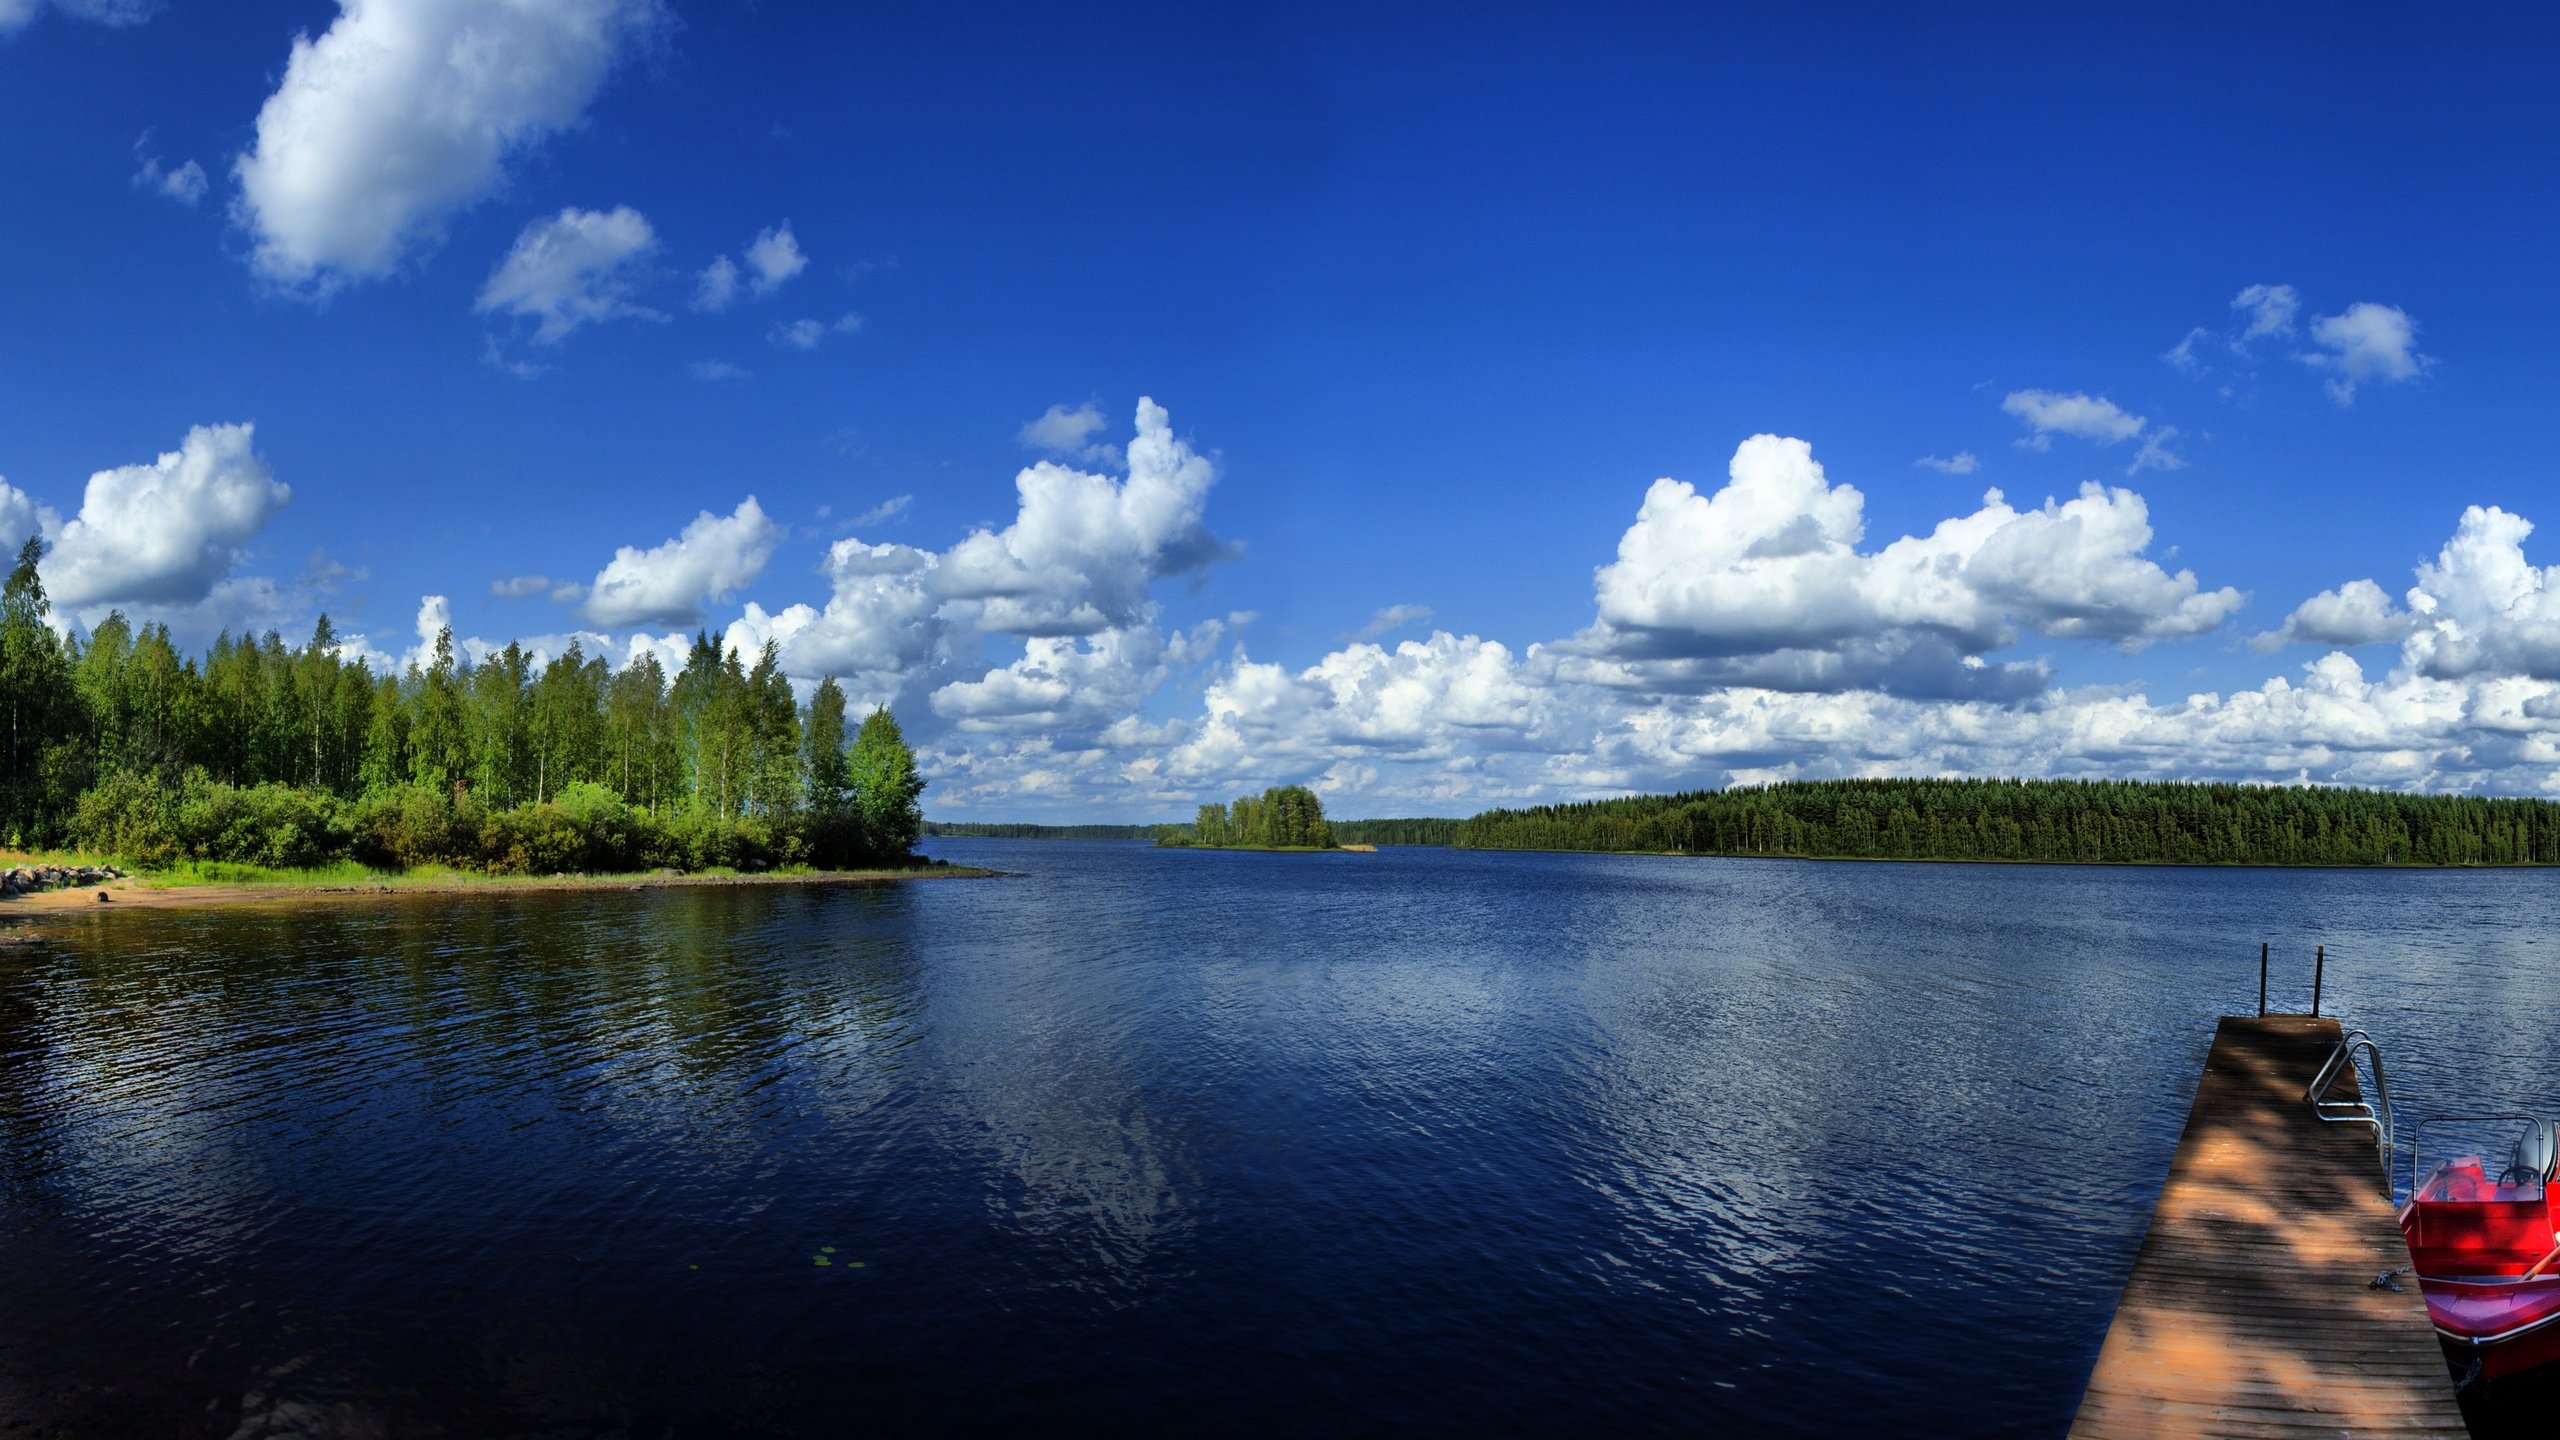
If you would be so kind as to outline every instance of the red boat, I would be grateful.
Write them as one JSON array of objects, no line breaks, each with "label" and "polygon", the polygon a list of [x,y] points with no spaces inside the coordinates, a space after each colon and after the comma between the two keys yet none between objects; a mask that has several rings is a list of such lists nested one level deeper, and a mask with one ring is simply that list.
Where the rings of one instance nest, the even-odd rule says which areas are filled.
[{"label": "red boat", "polygon": [[2553,1121],[2518,1117],[2469,1117],[2524,1120],[2526,1131],[2496,1169],[2476,1155],[2440,1162],[2400,1205],[2399,1219],[2427,1307],[2454,1377],[2467,1389],[2478,1383],[2506,1381],[2560,1364],[2560,1213],[2552,1206],[2555,1142]]}]

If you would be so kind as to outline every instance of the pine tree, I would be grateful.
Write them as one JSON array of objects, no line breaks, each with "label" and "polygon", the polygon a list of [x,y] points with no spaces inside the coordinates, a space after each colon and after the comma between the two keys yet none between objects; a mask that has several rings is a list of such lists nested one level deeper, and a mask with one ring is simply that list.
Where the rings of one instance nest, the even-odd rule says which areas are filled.
[{"label": "pine tree", "polygon": [[825,677],[813,693],[802,728],[802,762],[808,805],[813,812],[827,816],[844,810],[850,801],[850,770],[845,752],[846,697],[835,677]]}]

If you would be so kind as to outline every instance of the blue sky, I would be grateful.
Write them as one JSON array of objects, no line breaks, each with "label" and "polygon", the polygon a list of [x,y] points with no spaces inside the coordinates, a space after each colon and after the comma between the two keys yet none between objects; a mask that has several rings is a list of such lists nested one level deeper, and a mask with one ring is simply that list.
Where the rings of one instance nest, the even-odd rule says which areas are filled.
[{"label": "blue sky", "polygon": [[2085,19],[2022,8],[1379,7],[867,7],[512,0],[0,0],[0,521],[54,540],[46,575],[75,627],[123,608],[201,643],[223,628],[304,634],[321,608],[390,664],[444,619],[466,640],[636,653],[703,626],[893,706],[924,745],[938,815],[1152,818],[1274,781],[1312,781],[1345,813],[1463,813],[1486,803],[1817,774],[1949,772],[2223,777],[2542,793],[2560,784],[2560,590],[2546,470],[2554,387],[2552,23],[2368,7],[2162,7]]}]

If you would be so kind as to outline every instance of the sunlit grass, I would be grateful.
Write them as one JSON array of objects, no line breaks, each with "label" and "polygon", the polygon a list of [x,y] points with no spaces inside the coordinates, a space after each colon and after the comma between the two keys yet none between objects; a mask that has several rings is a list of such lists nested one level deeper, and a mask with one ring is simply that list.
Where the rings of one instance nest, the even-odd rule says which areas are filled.
[{"label": "sunlit grass", "polygon": [[682,878],[688,880],[793,879],[840,873],[854,875],[899,874],[929,867],[872,867],[854,871],[826,872],[805,864],[786,865],[755,873],[723,865],[688,871],[586,872],[534,875],[500,874],[428,864],[405,870],[380,869],[349,860],[308,868],[279,868],[224,861],[185,860],[150,868],[112,854],[71,850],[0,851],[0,871],[12,866],[115,867],[150,889],[171,889],[247,887],[284,889],[505,887],[569,886]]}]

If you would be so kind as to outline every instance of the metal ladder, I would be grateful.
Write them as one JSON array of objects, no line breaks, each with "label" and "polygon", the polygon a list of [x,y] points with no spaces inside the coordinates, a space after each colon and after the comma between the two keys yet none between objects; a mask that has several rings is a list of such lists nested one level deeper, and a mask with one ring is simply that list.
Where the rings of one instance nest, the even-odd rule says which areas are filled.
[{"label": "metal ladder", "polygon": [[[2306,1089],[2305,1098],[2321,1122],[2371,1125],[2386,1190],[2396,1196],[2392,1171],[2394,1152],[2393,1116],[2383,1058],[2376,1042],[2362,1029],[2347,1030]],[[2364,1099],[2342,1100],[2328,1098],[2328,1092],[2342,1075],[2356,1075],[2355,1058],[2360,1051],[2367,1059],[2374,1083]]]}]

